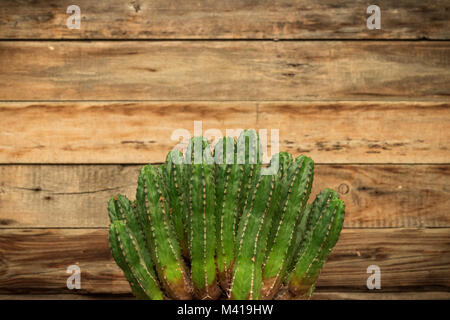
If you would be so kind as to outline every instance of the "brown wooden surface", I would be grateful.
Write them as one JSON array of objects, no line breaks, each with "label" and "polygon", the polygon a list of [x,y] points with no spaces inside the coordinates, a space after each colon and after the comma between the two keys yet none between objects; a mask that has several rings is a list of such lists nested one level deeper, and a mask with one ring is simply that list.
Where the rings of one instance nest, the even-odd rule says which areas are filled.
[{"label": "brown wooden surface", "polygon": [[[141,163],[159,163],[176,143],[170,139],[174,129],[186,129],[193,133],[193,120],[203,120],[203,130],[244,128],[280,129],[280,149],[311,156],[317,162],[313,194],[325,187],[336,188],[346,203],[347,212],[343,234],[322,273],[314,299],[450,299],[450,40],[450,3],[445,0],[431,1],[381,0],[376,3],[381,9],[381,30],[366,30],[366,1],[298,0],[253,1],[249,0],[218,1],[167,0],[137,1],[78,1],[82,15],[82,30],[70,30],[65,26],[69,1],[40,0],[29,2],[0,0],[0,299],[127,299],[132,298],[127,282],[110,256],[107,232],[106,201],[118,191],[134,197],[137,174]],[[82,290],[76,291],[66,289],[66,267],[76,263],[82,268]],[[371,264],[380,265],[382,290],[366,289],[366,268]]]},{"label": "brown wooden surface", "polygon": [[31,2],[13,1],[0,1],[0,39],[133,39],[273,39],[414,39],[448,39],[450,35],[449,2],[444,0],[432,1],[380,0],[375,2],[381,9],[381,30],[367,30],[366,25],[366,9],[371,3],[360,0],[320,0],[316,1],[298,0],[267,0],[263,1],[241,0],[212,0],[200,2],[192,0],[177,1],[173,0],[123,1],[117,0],[99,1],[79,0],[75,1],[81,10],[82,22],[80,30],[71,30],[66,27],[66,21],[69,16],[66,12],[66,8],[75,2],[67,0],[59,1],[40,0]]},{"label": "brown wooden surface", "polygon": [[164,161],[167,153],[179,140],[171,141],[173,130],[184,128],[194,135],[194,120],[201,120],[204,134],[210,128],[218,128],[224,136],[227,129],[251,128],[268,130],[270,143],[270,129],[279,129],[280,143],[279,149],[289,151],[296,155],[305,153],[319,163],[446,163],[450,158],[450,102],[394,102],[390,101],[298,102],[186,102],[23,102],[0,102],[0,116],[4,129],[0,131],[0,163],[155,163]]},{"label": "brown wooden surface", "polygon": [[[446,300],[450,299],[450,293],[446,291],[428,291],[424,292],[420,291],[412,292],[389,292],[378,290],[373,290],[366,292],[354,292],[348,291],[344,292],[328,291],[321,289],[317,289],[311,299],[314,300],[419,300]],[[74,300],[101,300],[106,299],[110,300],[123,299],[129,300],[134,299],[131,293],[122,295],[109,295],[75,294],[67,294],[61,293],[59,294],[0,294],[0,300]]]},{"label": "brown wooden surface", "polygon": [[[108,199],[118,193],[122,193],[135,200],[136,181],[141,165],[126,166],[116,165],[0,165],[0,228],[43,227],[107,227],[109,223],[106,207]],[[400,227],[450,227],[450,165],[316,165],[315,176],[311,199],[321,190],[327,187],[337,189],[346,204],[345,227],[359,228]]]},{"label": "brown wooden surface", "polygon": [[248,41],[203,41],[185,42],[177,41],[135,42],[125,41],[103,42],[64,42],[48,41],[30,42],[0,42],[0,100],[211,100],[350,100],[379,99],[410,100],[447,99],[450,88],[450,42],[332,41],[268,42]]},{"label": "brown wooden surface", "polygon": [[[108,294],[121,295],[130,293],[128,283],[110,255],[107,229],[1,229],[0,234],[0,294],[21,294],[25,293],[42,294]],[[370,298],[366,283],[368,275],[366,272],[368,265],[375,264],[381,268],[382,278],[382,292],[448,292],[450,287],[450,229],[446,228],[428,229],[345,229],[335,249],[325,265],[318,282],[318,292],[362,292],[364,298]],[[77,291],[66,289],[67,266],[77,264],[81,270],[81,289]],[[378,297],[375,290],[373,298]]]}]

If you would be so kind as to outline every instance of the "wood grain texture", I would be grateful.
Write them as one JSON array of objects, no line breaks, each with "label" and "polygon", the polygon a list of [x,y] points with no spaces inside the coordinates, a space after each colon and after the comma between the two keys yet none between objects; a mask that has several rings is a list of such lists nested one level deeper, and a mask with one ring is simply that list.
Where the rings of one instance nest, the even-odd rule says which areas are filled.
[{"label": "wood grain texture", "polygon": [[267,129],[270,143],[270,129],[279,129],[279,151],[290,151],[293,155],[306,154],[319,163],[448,163],[450,159],[450,102],[440,102],[346,101],[342,102],[193,102],[6,102],[0,103],[0,116],[3,128],[0,132],[0,163],[156,163],[164,161],[167,153],[178,143],[178,136],[171,138],[176,129],[185,129],[194,135],[194,121],[201,120],[204,134],[210,129],[217,128],[225,135],[227,129]]},{"label": "wood grain texture", "polygon": [[[353,292],[349,291],[345,292],[331,292],[318,287],[311,300],[450,300],[450,293],[447,291],[423,291],[401,292],[386,292],[386,290],[374,290],[366,292]],[[73,294],[69,293],[51,294],[0,294],[0,300],[82,300],[102,300],[106,299],[110,300],[114,300],[118,299],[123,300],[130,300],[135,299],[131,293],[125,294],[107,294],[103,295],[99,294]]]},{"label": "wood grain texture", "polygon": [[[203,120],[203,131],[214,128],[221,130],[247,128],[280,130],[280,149],[310,156],[318,163],[312,196],[327,186],[336,189],[347,205],[345,227],[338,244],[322,272],[314,299],[450,299],[450,41],[450,3],[444,0],[430,1],[380,0],[382,30],[366,30],[366,1],[246,0],[209,0],[200,4],[194,0],[78,1],[82,14],[82,30],[70,30],[66,26],[68,0],[15,1],[0,1],[0,290],[0,299],[48,299],[132,298],[128,284],[109,252],[106,203],[111,196],[119,192],[134,198],[138,172],[142,163],[159,163],[176,143],[170,138],[175,129],[186,129],[193,133],[193,121]],[[82,272],[82,290],[76,291],[66,289],[66,267],[72,264],[80,265]],[[382,290],[369,291],[366,287],[366,268],[371,264],[379,265],[382,272]]]},{"label": "wood grain texture", "polygon": [[[140,165],[1,165],[0,170],[0,228],[35,227],[104,227],[108,226],[107,201],[119,192],[134,199]],[[337,189],[346,204],[345,227],[357,228],[404,227],[450,227],[450,165],[316,165],[311,201],[317,193],[327,187]]]},{"label": "wood grain texture", "polygon": [[0,38],[5,39],[23,38],[28,39],[167,39],[270,39],[274,38],[285,39],[409,39],[448,39],[450,35],[449,2],[444,0],[432,1],[380,0],[375,3],[381,8],[381,30],[367,30],[366,23],[368,2],[360,0],[354,1],[346,0],[342,1],[324,0],[315,1],[297,0],[254,1],[248,0],[231,0],[225,1],[215,0],[203,1],[200,6],[198,1],[190,0],[151,0],[124,1],[114,0],[94,2],[86,0],[79,0],[75,3],[81,8],[82,21],[80,31],[66,28],[66,21],[69,16],[65,8],[74,3],[67,0],[61,1],[40,0],[31,2],[15,1],[0,1]]},{"label": "wood grain texture", "polygon": [[429,291],[421,292],[423,291],[401,292],[387,292],[384,290],[373,290],[364,293],[360,292],[330,292],[323,290],[318,289],[313,295],[312,300],[450,300],[450,293],[447,291]]},{"label": "wood grain texture", "polygon": [[[129,287],[121,271],[115,264],[109,252],[107,230],[65,229],[2,229],[0,233],[0,294],[54,294],[58,293],[77,294],[114,294],[121,295],[130,293]],[[446,228],[431,229],[344,229],[340,239],[324,268],[318,281],[318,292],[362,292],[366,298],[370,292],[366,287],[366,281],[369,275],[365,271],[370,264],[379,265],[382,273],[381,292],[415,292],[416,296],[420,296],[420,292],[448,292],[450,288],[450,230]],[[81,289],[76,291],[66,289],[67,272],[66,267],[76,263],[81,269]],[[374,297],[378,296],[375,290]]]},{"label": "wood grain texture", "polygon": [[361,100],[370,99],[419,100],[448,99],[450,88],[450,42],[326,41],[261,42],[257,41],[204,41],[184,42],[174,41],[130,42],[126,41],[110,42],[57,42],[47,41],[29,42],[0,42],[0,100],[259,100]]}]

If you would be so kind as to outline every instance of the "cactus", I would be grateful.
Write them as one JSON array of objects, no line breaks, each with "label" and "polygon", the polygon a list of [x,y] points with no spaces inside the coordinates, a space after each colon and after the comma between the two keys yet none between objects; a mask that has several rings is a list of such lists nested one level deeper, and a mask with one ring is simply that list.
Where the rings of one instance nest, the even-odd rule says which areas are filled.
[{"label": "cactus", "polygon": [[279,171],[269,175],[261,174],[262,165],[259,138],[254,130],[246,130],[236,139],[225,137],[218,142],[212,153],[208,142],[202,137],[192,138],[184,155],[181,151],[171,151],[167,156],[165,163],[159,166],[146,165],[142,168],[138,178],[136,201],[132,202],[122,195],[117,195],[109,200],[108,209],[111,222],[109,235],[112,255],[128,281],[134,295],[140,299],[286,299],[311,298],[322,267],[336,243],[343,225],[345,206],[334,190],[324,189],[311,204],[307,204],[313,182],[314,164],[310,158],[301,155],[294,160],[288,152],[282,152],[272,157],[271,162]]}]

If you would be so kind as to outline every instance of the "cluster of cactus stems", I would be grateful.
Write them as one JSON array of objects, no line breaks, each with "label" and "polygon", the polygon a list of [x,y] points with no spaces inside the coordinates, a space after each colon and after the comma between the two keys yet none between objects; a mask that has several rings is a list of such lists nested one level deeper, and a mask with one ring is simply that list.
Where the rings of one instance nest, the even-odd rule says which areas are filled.
[{"label": "cluster of cactus stems", "polygon": [[263,166],[258,135],[254,130],[246,130],[236,139],[225,137],[218,142],[212,152],[204,137],[192,137],[184,155],[179,151],[171,151],[167,156],[165,163],[158,166],[146,165],[141,169],[138,181],[136,200],[132,202],[122,195],[117,195],[109,201],[108,208],[110,219],[110,246],[115,261],[123,271],[135,296],[141,299],[280,299],[309,298],[314,290],[314,286],[323,265],[337,241],[343,224],[345,205],[334,190],[324,189],[311,204],[307,204],[313,181],[314,162],[303,154],[295,159],[288,152],[282,152],[272,157],[270,166],[278,169],[272,174],[261,174]]}]

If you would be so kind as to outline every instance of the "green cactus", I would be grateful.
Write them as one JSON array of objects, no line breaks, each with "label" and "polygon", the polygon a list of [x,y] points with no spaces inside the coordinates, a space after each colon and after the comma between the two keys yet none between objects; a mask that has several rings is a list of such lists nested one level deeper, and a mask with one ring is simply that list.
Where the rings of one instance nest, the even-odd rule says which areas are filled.
[{"label": "green cactus", "polygon": [[343,225],[345,205],[334,190],[326,189],[319,194],[311,204],[307,204],[313,182],[314,164],[310,158],[301,155],[294,160],[288,152],[282,152],[272,157],[270,166],[278,170],[267,174],[262,173],[262,158],[259,138],[255,130],[246,130],[236,139],[225,137],[216,144],[213,154],[207,141],[202,137],[192,137],[185,154],[172,150],[167,156],[165,163],[157,167],[148,164],[142,168],[139,176],[135,203],[118,194],[109,201],[108,208],[110,219],[110,240],[111,252],[118,266],[122,269],[134,295],[140,299],[273,299],[309,298],[312,294],[321,269],[338,239]]}]

